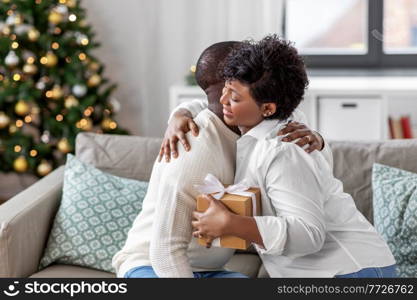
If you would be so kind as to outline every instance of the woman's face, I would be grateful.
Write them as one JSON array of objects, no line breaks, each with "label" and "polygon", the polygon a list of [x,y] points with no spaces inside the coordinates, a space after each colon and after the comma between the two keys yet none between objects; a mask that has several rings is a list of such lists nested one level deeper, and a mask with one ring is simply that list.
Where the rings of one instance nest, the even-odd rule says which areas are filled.
[{"label": "woman's face", "polygon": [[263,119],[266,112],[271,110],[273,105],[273,114],[275,111],[275,103],[266,103],[259,106],[250,94],[249,86],[243,84],[237,80],[232,80],[226,82],[219,102],[223,105],[223,111],[225,123],[230,126],[238,126],[241,130],[246,131],[260,123]]}]

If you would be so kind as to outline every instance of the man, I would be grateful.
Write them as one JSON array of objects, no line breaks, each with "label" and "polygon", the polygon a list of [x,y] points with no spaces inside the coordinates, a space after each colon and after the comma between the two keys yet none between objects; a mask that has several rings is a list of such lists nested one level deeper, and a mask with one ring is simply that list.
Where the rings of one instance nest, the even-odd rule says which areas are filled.
[{"label": "man", "polygon": [[[219,101],[224,83],[218,76],[218,66],[239,42],[224,42],[212,45],[203,52],[198,61],[196,75],[198,82],[207,95],[208,107],[199,113],[193,121],[189,121],[190,116],[183,109],[176,114],[169,127],[161,151],[169,145],[176,152],[172,155],[177,158],[170,161],[155,162],[149,184],[148,192],[144,200],[142,209],[129,232],[125,245],[113,258],[112,264],[115,268],[118,277],[123,277],[128,272],[133,277],[246,277],[238,272],[226,272],[223,267],[234,253],[233,249],[215,247],[211,248],[201,247],[192,235],[192,214],[196,206],[195,200],[198,192],[193,188],[194,184],[201,184],[207,173],[211,173],[224,183],[234,183],[236,143],[239,135],[223,123],[222,106]],[[188,150],[174,148],[176,136]],[[179,129],[192,127],[194,135],[191,139],[191,133],[182,134]],[[312,133],[310,139],[317,143],[316,135]],[[177,127],[185,120],[188,125]],[[296,123],[293,128],[301,125]],[[138,272],[135,276],[136,267]]]}]

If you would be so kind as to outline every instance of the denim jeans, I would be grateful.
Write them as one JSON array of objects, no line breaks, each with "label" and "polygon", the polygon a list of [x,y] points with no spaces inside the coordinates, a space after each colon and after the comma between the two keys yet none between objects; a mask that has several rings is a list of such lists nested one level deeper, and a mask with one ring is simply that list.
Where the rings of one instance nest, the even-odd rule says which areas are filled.
[{"label": "denim jeans", "polygon": [[395,278],[397,277],[396,264],[393,265],[385,267],[377,267],[365,268],[353,273],[338,275],[334,276],[337,278]]},{"label": "denim jeans", "polygon": [[[205,271],[203,272],[194,272],[194,278],[250,278],[245,275],[237,272],[225,271]],[[140,266],[131,269],[124,274],[124,278],[158,278],[151,266]]]}]

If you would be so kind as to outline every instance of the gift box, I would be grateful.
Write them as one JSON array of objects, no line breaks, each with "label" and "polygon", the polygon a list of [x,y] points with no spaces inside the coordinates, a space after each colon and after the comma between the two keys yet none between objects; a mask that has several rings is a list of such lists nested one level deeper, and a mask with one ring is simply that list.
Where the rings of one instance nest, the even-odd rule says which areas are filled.
[{"label": "gift box", "polygon": [[[210,174],[206,177],[204,186],[197,186],[199,191],[203,194],[211,194],[216,200],[220,201],[227,206],[230,211],[242,216],[253,216],[260,215],[261,209],[261,196],[260,189],[255,187],[250,187],[244,182],[233,185],[224,185],[220,183],[217,178]],[[216,247],[239,249],[245,250],[249,247],[251,243],[238,237],[232,236],[223,236],[212,241],[212,246],[218,246]],[[204,198],[202,194],[197,197],[197,212],[205,212],[209,206],[209,201]],[[203,246],[206,246],[206,240],[203,238],[199,238],[198,243]]]}]

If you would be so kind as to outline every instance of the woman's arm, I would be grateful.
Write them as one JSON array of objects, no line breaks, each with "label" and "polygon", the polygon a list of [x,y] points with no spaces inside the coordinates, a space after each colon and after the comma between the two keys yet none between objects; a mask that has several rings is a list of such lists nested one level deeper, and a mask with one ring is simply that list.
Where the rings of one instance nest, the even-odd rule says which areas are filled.
[{"label": "woman's arm", "polygon": [[193,212],[193,217],[192,226],[197,229],[193,233],[194,237],[198,238],[200,234],[206,239],[207,246],[210,247],[213,240],[218,237],[225,235],[231,235],[239,237],[248,241],[256,243],[263,246],[262,238],[260,234],[255,221],[253,217],[240,216],[232,212],[220,201],[215,199],[210,195],[203,195],[209,203],[208,209],[204,213],[196,212],[198,211]]},{"label": "woman's arm", "polygon": [[299,109],[295,109],[291,116],[292,121],[289,125],[282,129],[278,132],[278,136],[281,135],[287,134],[283,141],[290,142],[294,141],[298,146],[303,147],[309,143],[309,147],[303,148],[306,152],[310,153],[315,150],[321,151],[330,165],[332,164],[331,151],[322,136],[316,131],[310,129],[309,127],[307,118],[303,112]]},{"label": "woman's arm", "polygon": [[165,155],[165,162],[170,162],[171,156],[176,159],[178,156],[178,151],[177,144],[179,140],[186,151],[190,151],[191,148],[186,136],[187,131],[191,131],[194,136],[198,136],[199,132],[198,128],[193,119],[201,111],[208,107],[208,100],[196,99],[195,100],[182,103],[176,107],[170,115],[168,121],[168,127],[165,132],[163,141],[161,145],[158,159],[159,163]]},{"label": "woman's arm", "polygon": [[252,217],[246,216],[242,216],[235,214],[231,214],[231,217],[225,229],[225,235],[229,235],[236,236],[252,243],[259,245],[265,249],[265,247],[255,219]]},{"label": "woman's arm", "polygon": [[186,115],[192,118],[195,118],[198,114],[200,112],[208,107],[208,103],[207,99],[194,99],[194,100],[181,103],[172,111],[170,115],[167,123],[169,124],[172,119],[174,115],[179,113],[185,115]]},{"label": "woman's arm", "polygon": [[257,224],[265,249],[255,246],[261,253],[284,255],[293,257],[302,256],[319,251],[325,242],[326,230],[324,215],[324,209],[325,195],[322,189],[322,179],[318,170],[318,166],[313,155],[319,155],[319,153],[308,154],[297,146],[291,143],[283,143],[281,149],[277,149],[276,153],[270,152],[273,157],[270,163],[264,162],[260,172],[265,175],[264,186],[275,212],[276,216],[255,216],[254,218]]},{"label": "woman's arm", "polygon": [[264,169],[259,170],[265,179],[264,185],[267,189],[268,196],[277,215],[248,217],[238,216],[229,211],[220,201],[212,200],[209,209],[204,213],[193,212],[194,219],[192,226],[196,229],[193,234],[196,238],[200,234],[208,238],[209,242],[222,235],[231,235],[239,237],[254,243],[259,252],[264,254],[285,255],[293,257],[302,256],[319,251],[324,243],[326,232],[324,217],[324,201],[319,176],[315,169],[317,166],[312,157],[295,144],[285,143],[282,149],[276,151],[281,153],[276,153],[272,150],[268,151],[273,157],[272,161],[261,164]]},{"label": "woman's arm", "polygon": [[329,144],[323,138],[324,143],[323,148],[321,152],[323,156],[329,165],[329,167],[332,174],[333,172],[333,157],[331,148]]}]

